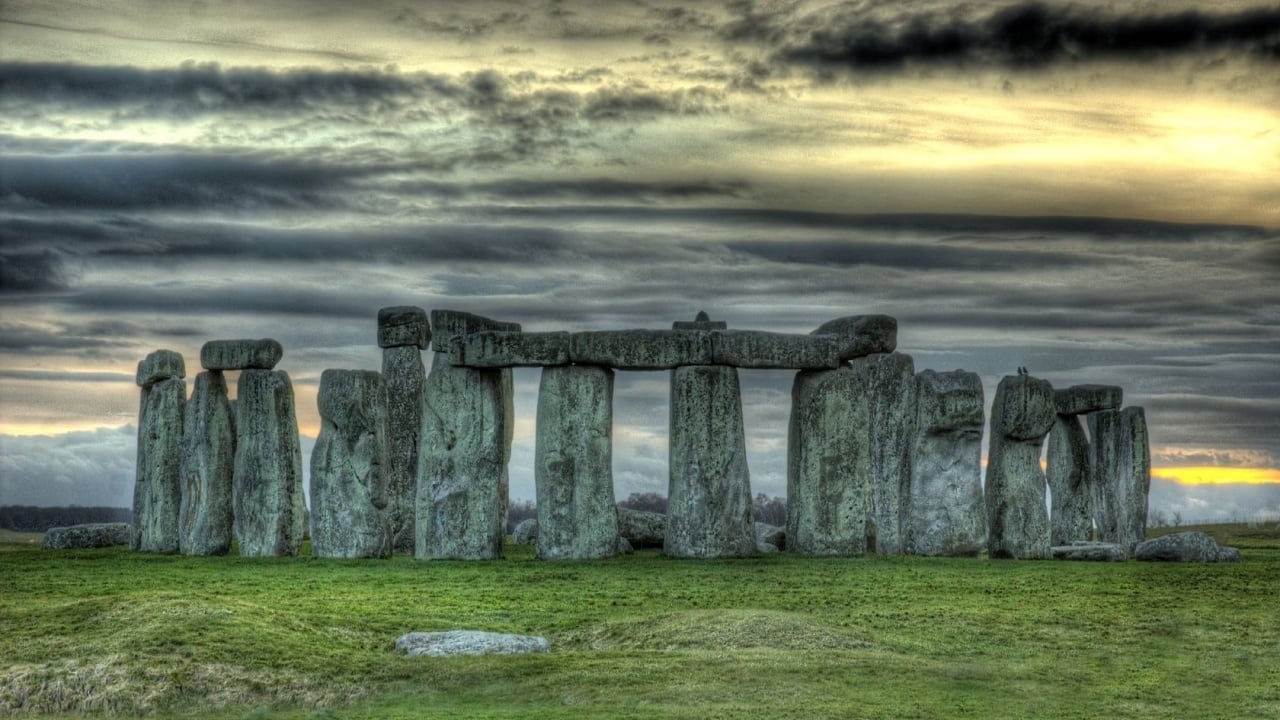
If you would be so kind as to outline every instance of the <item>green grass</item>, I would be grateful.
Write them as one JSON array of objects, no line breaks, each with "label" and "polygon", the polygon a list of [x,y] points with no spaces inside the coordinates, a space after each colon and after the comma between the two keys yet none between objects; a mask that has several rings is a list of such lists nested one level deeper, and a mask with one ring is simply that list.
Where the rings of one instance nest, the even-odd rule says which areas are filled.
[{"label": "green grass", "polygon": [[[630,718],[815,717],[1023,718],[1027,717],[1280,718],[1280,533],[1218,527],[1244,551],[1245,562],[1233,565],[1109,564],[906,558],[808,559],[777,555],[742,561],[674,561],[651,551],[609,561],[557,564],[534,561],[528,548],[509,547],[506,561],[472,563],[170,557],[133,554],[121,549],[45,552],[20,540],[0,553],[0,715],[76,716],[91,713],[221,718],[618,717]],[[393,638],[409,631],[466,628],[546,635],[553,645],[548,655],[438,659],[398,657]]]}]

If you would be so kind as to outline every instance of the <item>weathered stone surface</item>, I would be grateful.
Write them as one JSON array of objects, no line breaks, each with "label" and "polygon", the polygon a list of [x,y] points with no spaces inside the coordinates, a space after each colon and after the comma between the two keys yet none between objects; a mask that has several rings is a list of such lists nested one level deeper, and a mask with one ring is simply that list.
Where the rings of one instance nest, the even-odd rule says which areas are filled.
[{"label": "weathered stone surface", "polygon": [[141,393],[136,473],[133,503],[131,549],[148,552],[175,553],[179,551],[179,519],[181,499],[181,458],[186,396],[185,380],[172,378],[143,386]]},{"label": "weathered stone surface", "polygon": [[236,339],[234,340],[217,340],[206,342],[201,348],[201,363],[203,368],[210,370],[273,369],[279,362],[283,354],[283,349],[280,343],[273,339]]},{"label": "weathered stone surface", "polygon": [[570,361],[578,364],[597,365],[626,370],[655,370],[670,369],[688,365],[706,365],[712,362],[712,342],[710,333],[672,330],[624,330],[620,331],[593,331],[571,333]]},{"label": "weathered stone surface", "polygon": [[1086,415],[1090,437],[1090,470],[1093,493],[1093,510],[1100,540],[1118,544],[1130,551],[1144,539],[1150,478],[1150,456],[1145,416],[1141,407],[1131,407],[1123,410],[1104,410]]},{"label": "weathered stone surface", "polygon": [[633,510],[619,507],[617,511],[620,536],[626,538],[635,549],[651,548],[663,548],[665,540],[667,518],[666,514]]},{"label": "weathered stone surface", "polygon": [[185,377],[185,364],[182,356],[174,351],[161,349],[148,354],[138,365],[136,373],[136,385],[145,388],[163,380]]},{"label": "weathered stone surface", "polygon": [[774,369],[833,369],[840,366],[840,349],[839,338],[834,335],[802,335],[743,330],[724,330],[711,332],[712,348],[712,360],[713,364],[747,368]]},{"label": "weathered stone surface", "polygon": [[911,459],[911,481],[904,512],[903,537],[907,554],[933,556],[974,556],[986,547],[986,522],[981,481],[981,447],[984,401],[981,380],[976,373],[962,371],[940,372],[926,370],[916,375],[916,427]]},{"label": "weathered stone surface", "polygon": [[43,539],[43,548],[48,550],[67,549],[87,549],[130,544],[131,529],[129,523],[91,523],[48,529]]},{"label": "weathered stone surface", "polygon": [[776,551],[785,548],[785,543],[786,533],[784,528],[765,523],[757,522],[754,525],[757,548],[766,545],[772,546]]},{"label": "weathered stone surface", "polygon": [[433,310],[431,314],[432,348],[437,353],[450,353],[452,339],[457,336],[486,331],[520,332],[522,328],[519,323],[500,321],[465,312],[450,310]]},{"label": "weathered stone surface", "polygon": [[618,526],[612,475],[612,409],[614,374],[611,369],[595,366],[544,367],[541,377],[536,420],[535,476],[538,518],[537,557],[546,560],[573,560],[611,557],[617,553]]},{"label": "weathered stone surface", "polygon": [[412,632],[397,638],[395,642],[396,649],[410,657],[424,655],[434,657],[466,655],[543,653],[548,651],[549,643],[545,637],[496,633],[480,631],[454,630],[441,632]]},{"label": "weathered stone surface", "polygon": [[1051,546],[1051,552],[1052,558],[1060,560],[1083,561],[1114,562],[1127,560],[1127,552],[1119,546],[1112,543],[1092,542],[1080,542],[1073,544]]},{"label": "weathered stone surface", "polygon": [[513,541],[519,545],[535,545],[537,541],[538,531],[538,520],[535,518],[529,518],[518,523],[514,529],[513,534]]},{"label": "weathered stone surface", "polygon": [[387,506],[385,512],[395,552],[412,553],[414,549],[415,533],[416,478],[426,374],[420,349],[416,344],[385,348],[382,355],[382,373],[387,395],[388,461],[386,476]]},{"label": "weathered stone surface", "polygon": [[1079,415],[1109,409],[1118,409],[1122,406],[1123,390],[1120,386],[1098,385],[1074,385],[1067,388],[1056,390],[1054,399],[1057,415]]},{"label": "weathered stone surface", "polygon": [[1220,546],[1211,536],[1201,532],[1178,532],[1138,543],[1133,551],[1133,558],[1142,561],[1188,562],[1238,562],[1241,558],[1238,548]]},{"label": "weathered stone surface", "polygon": [[864,554],[872,508],[869,401],[867,392],[868,370],[866,360],[857,359],[854,366],[832,370],[799,372],[793,381],[788,450],[787,551],[803,555],[847,556]]},{"label": "weathered stone surface", "polygon": [[236,444],[233,490],[236,535],[241,556],[256,557],[297,555],[306,524],[301,458],[293,388],[286,372],[261,369],[246,369],[241,372],[237,388]]},{"label": "weathered stone surface", "polygon": [[990,558],[1045,559],[1050,558],[1050,531],[1046,500],[1046,478],[1040,464],[1041,446],[1055,419],[1052,386],[1048,381],[1025,375],[1003,377],[997,388],[990,421],[988,460],[984,489],[988,524],[988,554]]},{"label": "weathered stone surface", "polygon": [[621,536],[616,537],[617,555],[624,555],[634,553],[634,548],[626,538]]},{"label": "weathered stone surface", "polygon": [[911,481],[911,454],[914,437],[916,405],[914,362],[910,355],[895,353],[877,353],[866,356],[866,392],[868,396],[871,505],[871,516],[875,526],[876,553],[886,555],[901,554],[906,551],[902,538],[902,517]]},{"label": "weathered stone surface", "polygon": [[431,346],[432,333],[426,312],[421,308],[414,306],[393,306],[380,309],[377,316],[378,327],[377,340],[379,348],[411,346],[423,350]]},{"label": "weathered stone surface", "polygon": [[[507,432],[509,405],[502,370],[454,367],[446,352],[437,352],[426,384],[417,479],[415,558],[422,559],[489,559],[502,557],[507,495]],[[437,340],[440,335],[441,323],[435,321]]]},{"label": "weathered stone surface", "polygon": [[202,556],[227,554],[232,546],[234,522],[233,487],[235,448],[235,420],[228,397],[226,382],[221,372],[205,371],[196,375],[193,392],[186,408],[181,465],[181,503],[179,516],[180,549],[183,554]]},{"label": "weathered stone surface", "polygon": [[333,558],[366,558],[389,557],[392,549],[392,539],[384,510],[387,505],[388,438],[386,389],[381,374],[374,371],[329,369],[322,373],[317,400],[321,418],[321,428],[311,456],[310,489],[310,533],[315,556]]},{"label": "weathered stone surface", "polygon": [[849,360],[874,353],[892,353],[896,350],[897,330],[897,319],[887,315],[871,314],[849,316],[835,319],[823,324],[813,331],[814,335],[833,334],[841,336],[841,360]]},{"label": "weathered stone surface", "polygon": [[755,553],[751,498],[737,369],[720,366],[688,366],[672,371],[671,382],[668,514],[664,550],[669,556],[702,558],[748,556]]},{"label": "weathered stone surface", "polygon": [[1089,478],[1089,445],[1081,420],[1073,415],[1058,415],[1048,437],[1046,478],[1051,495],[1050,540],[1052,546],[1064,546],[1076,541],[1088,540],[1092,535],[1092,490]]},{"label": "weathered stone surface", "polygon": [[512,367],[559,366],[569,364],[570,334],[566,332],[520,332],[486,331],[456,337],[451,341],[450,360],[456,366],[466,366],[483,368]]},{"label": "weathered stone surface", "polygon": [[671,329],[678,330],[694,330],[698,331],[721,330],[728,328],[726,321],[714,321],[710,320],[706,312],[700,311],[697,315],[694,321],[675,321]]}]

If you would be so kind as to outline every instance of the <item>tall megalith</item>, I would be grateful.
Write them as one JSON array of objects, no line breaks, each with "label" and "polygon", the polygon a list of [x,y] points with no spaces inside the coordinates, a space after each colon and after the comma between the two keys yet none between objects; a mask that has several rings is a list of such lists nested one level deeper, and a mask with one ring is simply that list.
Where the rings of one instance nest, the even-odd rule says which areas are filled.
[{"label": "tall megalith", "polygon": [[359,370],[325,370],[322,374],[317,401],[322,424],[311,458],[310,489],[311,506],[310,519],[313,550],[317,557],[344,558],[390,557],[392,542],[387,514],[389,462],[387,418],[388,400],[383,378],[378,372]]},{"label": "tall megalith", "polygon": [[916,410],[916,387],[913,357],[902,353],[873,353],[865,358],[867,383],[870,463],[871,515],[875,525],[876,553],[881,554],[902,554],[905,550],[902,535],[902,527],[905,497],[911,483],[911,456]]},{"label": "tall megalith", "polygon": [[992,558],[1038,559],[1051,557],[1049,517],[1046,507],[1046,479],[1040,463],[1041,450],[1045,436],[1053,426],[1056,415],[1053,389],[1048,381],[1026,375],[1004,376],[997,387],[990,420],[989,446],[985,488],[988,528],[988,555]]},{"label": "tall megalith", "polygon": [[130,549],[148,552],[175,553],[180,551],[181,460],[186,394],[184,361],[179,353],[168,350],[157,350],[144,358],[137,367],[136,381],[141,390],[132,526]]},{"label": "tall megalith", "polygon": [[547,560],[572,560],[610,557],[617,553],[619,531],[612,476],[612,405],[614,373],[611,369],[597,366],[576,365],[543,368],[538,396],[535,462],[535,476],[538,514],[537,557]]},{"label": "tall megalith", "polygon": [[981,445],[984,415],[984,400],[981,380],[976,373],[962,371],[940,372],[926,370],[916,375],[916,408],[914,437],[911,453],[910,485],[905,499],[903,538],[906,554],[931,556],[975,556],[985,548],[987,531],[981,480]]},{"label": "tall megalith", "polygon": [[1101,541],[1115,543],[1131,554],[1136,544],[1144,540],[1151,467],[1148,433],[1143,407],[1129,407],[1122,410],[1110,409],[1091,413],[1086,416],[1092,449],[1090,464],[1093,483],[1094,515]]},{"label": "tall megalith", "polygon": [[386,512],[395,552],[412,552],[415,540],[414,525],[416,494],[416,470],[420,441],[426,372],[422,359],[422,351],[430,347],[432,335],[426,311],[412,306],[393,306],[378,311],[378,344],[382,351],[382,371],[387,397],[388,464],[386,468],[387,502]]},{"label": "tall megalith", "polygon": [[182,470],[182,499],[179,519],[181,553],[189,555],[226,555],[232,546],[234,521],[233,486],[235,450],[235,419],[228,395],[225,377],[221,371],[206,370],[197,375],[191,397],[187,405],[183,435]]},{"label": "tall megalith", "polygon": [[242,370],[238,382],[236,409],[236,445],[234,466],[233,497],[236,535],[241,556],[257,557],[296,555],[305,531],[305,507],[302,483],[302,465],[293,388],[289,376],[283,371],[252,368]]},{"label": "tall megalith", "polygon": [[1089,541],[1092,536],[1092,504],[1089,462],[1090,448],[1083,424],[1078,416],[1058,414],[1048,437],[1046,477],[1051,496],[1050,525],[1050,546],[1067,546],[1076,541]]}]

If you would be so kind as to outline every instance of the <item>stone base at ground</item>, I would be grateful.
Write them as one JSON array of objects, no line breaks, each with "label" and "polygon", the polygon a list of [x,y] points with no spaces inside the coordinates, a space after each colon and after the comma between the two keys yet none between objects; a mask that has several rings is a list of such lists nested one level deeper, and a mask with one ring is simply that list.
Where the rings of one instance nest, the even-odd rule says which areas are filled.
[{"label": "stone base at ground", "polygon": [[1063,560],[1084,561],[1117,562],[1127,560],[1127,555],[1124,549],[1113,543],[1091,542],[1079,542],[1068,545],[1051,547],[1051,554],[1054,559]]},{"label": "stone base at ground", "polygon": [[466,655],[545,653],[549,650],[549,643],[545,637],[462,630],[438,632],[412,632],[397,638],[395,642],[396,649],[410,657],[425,655],[435,657]]},{"label": "stone base at ground", "polygon": [[64,527],[50,528],[43,538],[43,548],[48,550],[61,549],[85,549],[130,544],[130,525],[126,523],[91,523]]}]

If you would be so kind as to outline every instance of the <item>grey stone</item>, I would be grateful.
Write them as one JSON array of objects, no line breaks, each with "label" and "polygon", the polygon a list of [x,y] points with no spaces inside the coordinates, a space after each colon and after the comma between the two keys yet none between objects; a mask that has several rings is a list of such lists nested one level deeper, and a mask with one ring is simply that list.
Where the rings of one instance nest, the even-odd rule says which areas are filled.
[{"label": "grey stone", "polygon": [[1055,391],[1055,403],[1057,415],[1079,415],[1109,409],[1118,409],[1122,406],[1123,390],[1118,386],[1086,384],[1073,386]]},{"label": "grey stone", "polygon": [[595,366],[544,367],[541,374],[536,421],[535,475],[538,517],[537,556],[545,560],[574,560],[610,557],[616,554],[618,530],[612,471],[612,409],[614,374],[611,369]]},{"label": "grey stone", "polygon": [[43,548],[48,550],[67,549],[87,549],[130,544],[131,530],[129,523],[91,523],[64,527],[50,528],[45,534],[43,540]]},{"label": "grey stone", "polygon": [[865,360],[857,359],[854,366],[832,370],[799,372],[793,382],[788,448],[787,529],[787,552],[805,555],[847,556],[865,554],[872,507],[869,414],[869,399],[866,390],[868,369]]},{"label": "grey stone", "polygon": [[422,559],[492,559],[502,557],[508,484],[507,471],[510,398],[505,389],[504,370],[454,367],[445,352],[436,352],[425,390],[417,479],[415,558]]},{"label": "grey stone", "polygon": [[185,366],[183,357],[175,351],[161,349],[148,354],[138,365],[136,373],[136,385],[145,388],[163,380],[185,377]]},{"label": "grey stone", "polygon": [[1090,470],[1093,493],[1093,510],[1100,540],[1118,544],[1131,551],[1144,538],[1150,480],[1150,455],[1145,417],[1141,407],[1131,407],[1123,410],[1105,410],[1086,415],[1090,438]]},{"label": "grey stone", "polygon": [[288,375],[283,370],[247,369],[241,372],[238,383],[236,410],[236,445],[233,490],[236,535],[241,556],[252,557],[287,556],[297,554],[306,526],[301,454],[293,389]]},{"label": "grey stone", "polygon": [[1115,562],[1127,560],[1127,553],[1125,549],[1112,543],[1091,542],[1063,545],[1055,545],[1051,547],[1051,556],[1055,559],[1061,560],[1082,561]]},{"label": "grey stone", "polygon": [[311,456],[310,489],[310,535],[315,556],[331,558],[370,558],[389,557],[392,550],[392,537],[384,510],[387,506],[388,442],[386,389],[381,375],[377,371],[328,369],[322,372],[317,401],[322,425]]},{"label": "grey stone", "polygon": [[623,555],[634,553],[634,549],[629,541],[625,537],[619,536],[616,539],[616,554]]},{"label": "grey stone", "polygon": [[377,320],[378,325],[377,342],[380,348],[386,348],[412,346],[422,350],[429,348],[433,336],[426,312],[421,308],[414,306],[392,306],[382,308],[378,311]]},{"label": "grey stone", "polygon": [[669,556],[703,558],[749,556],[755,553],[752,508],[738,375],[735,368],[718,366],[688,366],[675,369],[671,377],[668,514],[664,551]]},{"label": "grey stone", "polygon": [[755,522],[754,527],[755,535],[758,548],[763,545],[770,545],[779,550],[785,547],[785,542],[786,532],[784,528],[765,523]]},{"label": "grey stone", "polygon": [[133,502],[131,549],[145,552],[176,553],[180,550],[179,521],[181,498],[181,463],[186,394],[185,380],[171,377],[142,387],[140,407],[136,473]]},{"label": "grey stone", "polygon": [[180,549],[183,554],[200,556],[223,555],[229,553],[234,535],[233,485],[235,450],[235,420],[228,397],[226,382],[221,372],[205,371],[196,376],[192,393],[186,408],[181,466]]},{"label": "grey stone", "polygon": [[1077,416],[1059,414],[1048,437],[1046,479],[1051,494],[1050,543],[1054,546],[1067,545],[1075,541],[1088,540],[1092,535],[1092,490],[1089,478],[1089,445],[1082,422]]},{"label": "grey stone", "polygon": [[869,444],[870,456],[871,516],[875,524],[876,553],[886,555],[901,554],[906,551],[902,538],[902,517],[911,481],[911,456],[914,434],[916,403],[914,362],[910,355],[895,353],[876,353],[866,356],[866,390],[869,402]]},{"label": "grey stone", "polygon": [[1133,558],[1142,561],[1188,562],[1237,562],[1241,560],[1238,548],[1220,546],[1211,536],[1201,532],[1178,532],[1138,543],[1133,551]]},{"label": "grey stone", "polygon": [[388,463],[386,475],[387,508],[386,513],[394,551],[412,554],[414,550],[415,534],[416,479],[426,375],[420,348],[415,344],[382,349],[382,373],[387,395]]},{"label": "grey stone", "polygon": [[215,340],[204,343],[201,350],[201,365],[208,370],[231,370],[254,369],[271,370],[278,364],[283,354],[283,349],[280,343],[273,339],[237,339],[233,340]]},{"label": "grey stone", "polygon": [[483,368],[557,366],[569,364],[570,333],[566,332],[522,332],[484,331],[456,337],[451,342],[450,361],[456,366],[466,366]]},{"label": "grey stone", "polygon": [[768,554],[780,552],[780,548],[770,543],[764,543],[758,542],[756,548],[757,552],[763,554]]},{"label": "grey stone", "polygon": [[617,512],[620,536],[624,537],[635,549],[650,548],[662,548],[665,542],[666,526],[667,519],[665,514],[643,511],[632,510],[627,508],[618,508]]},{"label": "grey stone", "polygon": [[974,556],[986,548],[986,522],[981,481],[981,448],[984,400],[981,380],[976,373],[962,371],[940,372],[926,370],[916,375],[916,410],[915,433],[911,458],[911,481],[903,517],[903,539],[907,554],[931,556]]},{"label": "grey stone", "polygon": [[694,330],[698,331],[721,330],[728,328],[726,321],[714,321],[710,320],[706,312],[700,311],[697,315],[694,321],[674,321],[672,328],[675,330]]},{"label": "grey stone", "polygon": [[1055,420],[1053,388],[1048,381],[1026,375],[1003,377],[997,388],[990,420],[988,460],[984,489],[988,524],[988,554],[990,558],[1045,559],[1050,557],[1050,530],[1046,499],[1046,478],[1040,464],[1041,446]]},{"label": "grey stone", "polygon": [[711,332],[712,350],[712,360],[714,364],[746,368],[769,369],[833,369],[841,366],[839,338],[834,335],[802,335],[743,330],[724,330]]},{"label": "grey stone", "polygon": [[450,310],[433,310],[431,314],[432,348],[437,353],[450,353],[452,339],[457,336],[465,335],[485,331],[495,331],[518,332],[522,329],[519,323],[500,321],[465,312]]},{"label": "grey stone", "polygon": [[841,337],[841,360],[847,360],[875,353],[891,353],[895,351],[897,338],[897,320],[889,315],[872,314],[848,316],[828,321],[814,330],[813,334],[834,334]]},{"label": "grey stone", "polygon": [[531,546],[536,544],[538,533],[538,520],[535,518],[529,518],[518,523],[514,529],[513,534],[513,541],[519,545],[527,545]]},{"label": "grey stone", "polygon": [[462,630],[438,632],[412,632],[397,638],[395,642],[396,649],[410,657],[423,655],[437,657],[467,655],[545,653],[550,647],[545,637]]},{"label": "grey stone", "polygon": [[619,331],[592,331],[571,333],[570,361],[579,364],[606,366],[626,370],[663,370],[689,365],[706,365],[711,363],[713,354],[711,333],[669,330],[623,330]]}]

